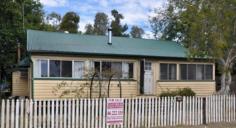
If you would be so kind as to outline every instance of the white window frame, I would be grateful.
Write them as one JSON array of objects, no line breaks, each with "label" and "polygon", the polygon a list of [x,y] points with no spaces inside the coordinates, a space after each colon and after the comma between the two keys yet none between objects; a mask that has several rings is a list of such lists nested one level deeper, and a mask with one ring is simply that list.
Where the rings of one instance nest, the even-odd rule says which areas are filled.
[{"label": "white window frame", "polygon": [[[79,78],[74,77],[74,71],[73,73],[74,69],[74,62],[77,61],[82,62],[84,63],[83,68],[86,68],[84,67],[85,65],[85,61],[83,60],[63,60],[57,59],[59,60],[53,59],[45,59],[41,58],[43,59],[39,58],[41,59],[36,59],[34,67],[34,77],[37,78],[70,78],[81,79]],[[72,63],[72,77],[54,77],[50,77],[50,60],[61,61],[59,62],[66,61],[71,61]],[[41,61],[47,61],[47,77],[42,77],[41,74]],[[62,69],[60,72],[60,76],[61,76]],[[84,71],[83,69],[83,73],[84,75]],[[61,65],[60,68],[62,68],[61,66],[63,65]]]},{"label": "white window frame", "polygon": [[[102,72],[102,63],[105,62],[112,62],[110,63],[115,62],[121,62],[122,66],[122,70],[121,68],[122,72],[122,77],[119,79],[133,79],[134,78],[134,62],[128,61],[117,61],[103,60],[92,60],[91,62],[93,65],[95,70],[95,64],[94,66],[95,62],[99,62],[100,63],[100,67],[99,76],[101,76]],[[133,74],[132,78],[129,78],[129,71],[129,66],[128,68],[128,74],[127,75],[128,77],[126,78],[123,77],[123,66],[126,62],[127,65],[128,63],[128,67],[130,63],[132,63],[133,65],[133,73],[131,74]]]},{"label": "white window frame", "polygon": [[[177,79],[177,69],[178,67],[176,63],[163,63],[158,64],[160,65],[159,68],[159,72],[160,76],[159,74],[159,80],[170,81],[176,81]],[[167,66],[167,79],[163,80],[165,79],[161,79],[161,64],[166,64]],[[175,79],[168,79],[170,78],[169,73],[170,69],[169,71],[169,65],[173,65],[174,64],[175,66]]]},{"label": "white window frame", "polygon": [[[213,80],[213,72],[214,68],[213,70],[213,64],[202,63],[202,64],[201,63],[193,64],[194,66],[195,64],[195,71],[196,69],[195,75],[195,79],[193,80],[189,80],[188,69],[189,69],[189,65],[192,65],[190,64],[180,63],[182,64],[178,64],[180,65],[179,68],[179,72],[180,80],[184,80],[182,79],[181,78],[181,65],[186,65],[186,73],[187,71],[186,77],[186,81],[202,81],[209,80]],[[203,78],[202,80],[197,79],[197,65],[202,65],[203,65],[203,71],[204,69]],[[206,75],[205,77],[206,73],[205,75],[206,71],[206,65],[208,65],[212,66],[212,70],[211,75],[212,73],[212,78],[210,79],[206,79]]]}]

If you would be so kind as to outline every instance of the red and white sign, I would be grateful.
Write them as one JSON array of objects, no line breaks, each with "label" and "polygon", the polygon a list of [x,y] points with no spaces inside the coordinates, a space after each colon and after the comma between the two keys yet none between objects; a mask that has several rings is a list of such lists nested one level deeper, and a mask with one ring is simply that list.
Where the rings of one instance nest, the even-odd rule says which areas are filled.
[{"label": "red and white sign", "polygon": [[124,100],[121,98],[108,98],[107,101],[107,108],[106,121],[107,125],[123,125],[123,121],[124,107]]}]

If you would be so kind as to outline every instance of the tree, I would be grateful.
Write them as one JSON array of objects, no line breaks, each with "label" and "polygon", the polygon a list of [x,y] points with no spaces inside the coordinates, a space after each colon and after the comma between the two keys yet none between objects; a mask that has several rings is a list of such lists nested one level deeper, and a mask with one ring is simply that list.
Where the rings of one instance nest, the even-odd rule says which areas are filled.
[{"label": "tree", "polygon": [[52,23],[52,25],[55,30],[59,30],[59,24],[61,23],[61,19],[62,19],[60,14],[56,13],[57,12],[53,12],[49,14],[48,14],[46,18],[48,22],[48,24]]},{"label": "tree", "polygon": [[24,10],[22,13],[24,14],[23,20],[24,20],[23,22],[25,29],[42,29],[42,25],[44,18],[43,6],[41,4],[38,0],[21,0],[24,2],[20,4]]},{"label": "tree", "polygon": [[0,81],[1,83],[5,77],[6,79],[6,73],[8,69],[12,68],[13,65],[16,64],[16,58],[17,42],[21,43],[22,56],[26,56],[26,35],[25,30],[28,29],[44,29],[43,22],[43,18],[44,12],[43,14],[42,6],[39,1],[35,0],[2,0],[0,3],[0,29]]},{"label": "tree", "polygon": [[71,33],[78,33],[78,24],[80,20],[80,18],[78,14],[74,12],[68,12],[63,16],[62,21],[60,24],[59,30],[62,31],[67,31]]},{"label": "tree", "polygon": [[138,27],[139,26],[132,26],[131,31],[130,33],[133,38],[141,38],[144,33],[144,30],[143,29]]},{"label": "tree", "polygon": [[236,1],[232,0],[220,0],[216,1],[212,0],[190,1],[181,1],[169,0],[169,4],[168,7],[163,14],[165,24],[160,31],[162,34],[162,38],[167,39],[177,40],[182,43],[185,47],[189,49],[188,57],[193,58],[200,57],[204,58],[208,57],[211,61],[215,61],[218,63],[221,74],[221,88],[220,93],[224,93],[228,94],[230,91],[230,86],[232,79],[231,77],[232,67],[234,65],[236,58]]},{"label": "tree", "polygon": [[181,36],[179,38],[179,32],[184,30],[184,26],[183,28],[182,24],[178,24],[177,19],[178,13],[176,14],[174,10],[174,8],[170,0],[168,7],[164,10],[156,9],[154,11],[156,14],[156,16],[150,17],[150,19],[149,20],[153,35],[156,40],[160,38],[162,38],[166,40],[173,40],[173,38],[178,38],[177,41],[182,41]]},{"label": "tree", "polygon": [[92,25],[91,24],[87,24],[85,27],[85,31],[86,29],[85,34],[92,35],[94,33],[94,29]]},{"label": "tree", "polygon": [[94,22],[94,34],[99,35],[105,35],[108,28],[108,17],[105,13],[101,12],[100,12],[96,13],[96,14]]},{"label": "tree", "polygon": [[128,35],[124,33],[128,28],[127,24],[123,25],[121,25],[120,20],[125,18],[122,16],[124,15],[120,14],[117,10],[112,10],[111,13],[114,18],[114,21],[113,19],[111,23],[112,31],[112,35],[115,36],[128,36]]}]

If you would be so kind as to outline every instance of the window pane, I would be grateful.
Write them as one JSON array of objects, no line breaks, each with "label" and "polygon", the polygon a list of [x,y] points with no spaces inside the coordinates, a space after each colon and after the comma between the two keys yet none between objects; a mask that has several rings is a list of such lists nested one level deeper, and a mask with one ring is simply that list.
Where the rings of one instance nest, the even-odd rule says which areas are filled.
[{"label": "window pane", "polygon": [[54,60],[50,60],[50,77],[60,77],[60,65],[61,65],[60,61]]},{"label": "window pane", "polygon": [[48,61],[46,60],[40,60],[41,64],[41,77],[48,77]]},{"label": "window pane", "polygon": [[198,64],[196,68],[197,68],[196,71],[196,80],[204,80],[204,65],[200,64]]},{"label": "window pane", "polygon": [[122,65],[122,78],[127,79],[129,78],[129,63],[123,62]]},{"label": "window pane", "polygon": [[213,78],[212,79],[213,74],[212,76],[213,69],[212,65],[205,65],[205,79],[208,80],[212,80]]},{"label": "window pane", "polygon": [[122,63],[120,62],[112,62],[111,65],[111,74],[109,75],[114,74],[113,78],[121,78],[122,76]]},{"label": "window pane", "polygon": [[62,67],[61,71],[62,69],[62,75],[61,73],[62,77],[72,77],[72,61],[63,61],[60,63],[62,63]]},{"label": "window pane", "polygon": [[160,64],[160,79],[163,80],[168,80],[168,64]]},{"label": "window pane", "polygon": [[83,76],[84,62],[78,61],[74,61],[74,65],[73,76],[75,78],[82,78]]},{"label": "window pane", "polygon": [[185,64],[180,64],[180,79],[183,80],[187,80],[187,65]]},{"label": "window pane", "polygon": [[131,63],[123,62],[122,65],[122,78],[124,79],[133,78],[133,63]]},{"label": "window pane", "polygon": [[99,77],[100,75],[100,62],[94,62],[94,65],[95,71]]},{"label": "window pane", "polygon": [[129,78],[133,78],[133,63],[129,63]]},{"label": "window pane", "polygon": [[145,65],[144,69],[147,70],[151,70],[152,65],[151,62],[146,61],[145,64]]},{"label": "window pane", "polygon": [[189,64],[188,67],[188,80],[196,80],[196,65],[194,64]]},{"label": "window pane", "polygon": [[168,80],[176,80],[176,64],[169,64],[168,76],[169,76]]},{"label": "window pane", "polygon": [[102,77],[110,77],[111,73],[111,62],[102,62]]}]

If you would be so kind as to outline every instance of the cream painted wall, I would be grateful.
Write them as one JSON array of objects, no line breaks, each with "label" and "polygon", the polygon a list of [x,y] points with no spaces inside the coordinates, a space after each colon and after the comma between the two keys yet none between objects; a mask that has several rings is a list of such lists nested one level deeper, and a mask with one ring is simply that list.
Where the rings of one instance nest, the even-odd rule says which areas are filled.
[{"label": "cream painted wall", "polygon": [[12,73],[12,95],[15,96],[29,96],[28,83],[28,77],[23,75],[22,72],[18,71],[16,71]]},{"label": "cream painted wall", "polygon": [[[197,62],[175,61],[164,61],[153,59],[149,60],[151,61],[153,66],[152,71],[153,69],[153,75],[154,85],[153,95],[159,95],[162,91],[166,91],[167,89],[174,90],[181,88],[188,87],[192,88],[197,94],[198,95],[209,95],[215,92],[215,71],[215,67],[214,63],[202,62]],[[172,81],[174,82],[168,81],[159,81],[160,75],[160,63],[176,63],[177,65],[177,77],[179,80],[179,64],[213,64],[213,81],[177,81]],[[126,97],[132,97],[140,95],[139,91],[140,89],[139,83],[140,73],[140,59],[117,58],[90,57],[68,56],[34,56],[36,55],[32,56],[32,60],[34,64],[39,59],[46,59],[65,60],[92,61],[98,60],[109,61],[121,61],[133,62],[134,64],[134,80],[136,81],[122,81],[122,88],[123,96]],[[41,79],[41,80],[37,79],[39,80],[34,80],[34,98],[54,98],[56,97],[52,95],[52,88],[56,86],[60,80],[45,80]],[[111,86],[112,84],[111,93],[113,97],[117,97],[118,95],[118,88],[115,86],[117,85],[115,81],[111,82]],[[74,82],[79,83],[81,83],[81,81],[77,80],[78,81],[74,80]],[[86,93],[85,97],[89,96]],[[70,82],[70,79],[66,81]]]},{"label": "cream painted wall", "polygon": [[[72,91],[81,92],[81,97],[84,98],[89,98],[90,94],[90,90],[88,85],[86,86],[85,87],[85,83],[90,83],[90,81],[74,80],[34,80],[34,98],[37,99],[45,99],[64,98],[75,98],[76,96],[76,94]],[[137,82],[138,81],[121,81],[122,89],[122,97],[134,97],[138,95]],[[120,97],[120,89],[118,86],[119,82],[117,81],[112,81],[110,87],[110,97]],[[95,84],[94,85],[92,91],[92,97],[98,97],[99,95],[99,89],[98,82],[94,81]],[[107,96],[107,88],[108,82],[106,81],[105,83],[103,80],[102,85],[102,91],[101,91],[104,96]],[[63,85],[61,88],[58,88],[62,82],[66,83],[64,87]],[[70,92],[70,93],[63,95],[63,92],[65,92],[65,90]],[[81,89],[81,91],[78,90]]]},{"label": "cream painted wall", "polygon": [[[216,92],[215,83],[215,65],[214,63],[200,62],[195,62],[177,61],[160,61],[160,60],[155,62],[157,66],[153,69],[156,70],[153,72],[157,72],[157,77],[153,78],[155,79],[155,88],[156,90],[154,91],[156,95],[158,95],[162,92],[165,91],[171,91],[176,90],[187,87],[192,89],[196,94],[201,96],[210,95]],[[180,80],[180,64],[212,64],[213,66],[213,80],[211,81],[184,81]],[[176,72],[177,80],[171,81],[160,81],[160,63],[170,63],[177,64],[177,70]]]}]

